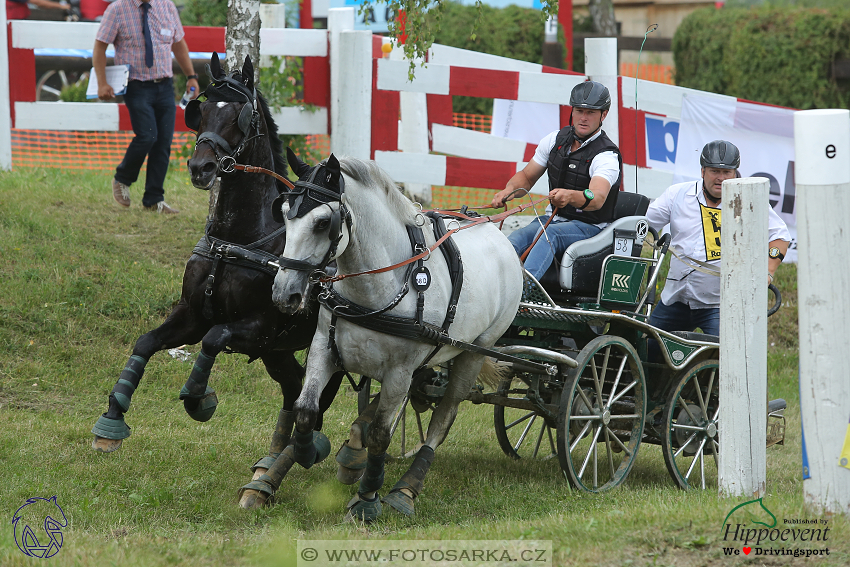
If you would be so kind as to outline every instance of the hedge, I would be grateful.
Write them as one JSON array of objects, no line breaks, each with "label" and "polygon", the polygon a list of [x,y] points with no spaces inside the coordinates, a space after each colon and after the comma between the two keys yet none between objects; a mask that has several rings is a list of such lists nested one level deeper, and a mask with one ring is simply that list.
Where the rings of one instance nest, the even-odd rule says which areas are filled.
[{"label": "hedge", "polygon": [[720,9],[710,8],[697,10],[682,21],[673,38],[673,51],[676,70],[675,77],[677,85],[746,99],[800,109],[823,108],[847,108],[850,101],[850,81],[835,79],[832,75],[832,61],[850,58],[850,10],[839,8],[829,10],[786,7]]}]

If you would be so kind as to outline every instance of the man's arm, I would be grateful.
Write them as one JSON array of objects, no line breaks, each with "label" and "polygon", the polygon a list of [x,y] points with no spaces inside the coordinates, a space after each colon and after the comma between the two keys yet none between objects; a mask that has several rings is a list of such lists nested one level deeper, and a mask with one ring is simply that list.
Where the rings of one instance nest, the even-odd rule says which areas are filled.
[{"label": "man's arm", "polygon": [[92,59],[94,70],[96,75],[98,86],[98,98],[104,100],[109,100],[114,98],[114,92],[111,86],[107,83],[106,74],[106,50],[109,45],[96,39],[94,46]]},{"label": "man's arm", "polygon": [[51,0],[26,0],[30,3],[42,9],[60,9],[67,10],[70,8],[70,4],[64,1],[60,2],[55,2]]},{"label": "man's arm", "polygon": [[[586,201],[583,190],[576,190],[561,188],[556,188],[550,192],[550,201],[554,208],[559,208],[569,205],[576,208],[582,207]],[[599,210],[603,207],[611,188],[610,184],[604,177],[593,176],[589,184],[589,189],[593,192],[594,197],[584,210],[589,211]]]},{"label": "man's arm", "polygon": [[[783,256],[787,254],[787,250],[789,246],[789,242],[781,239],[777,239],[769,242],[769,248],[775,247],[778,248]],[[780,258],[772,258],[768,257],[768,270],[770,275],[769,279],[771,284],[776,270],[782,261]]]},{"label": "man's arm", "polygon": [[515,174],[508,182],[505,189],[497,193],[492,200],[490,206],[494,208],[498,208],[504,206],[507,202],[516,197],[521,197],[527,194],[531,188],[540,178],[546,171],[546,167],[540,165],[532,159],[523,169]]},{"label": "man's arm", "polygon": [[[181,69],[187,77],[194,74],[194,70],[190,56],[188,46],[184,37],[181,40],[172,44],[172,50]],[[187,79],[186,92],[190,92],[190,88],[194,87],[195,95],[191,98],[195,98],[200,94],[198,81],[194,78]]]}]

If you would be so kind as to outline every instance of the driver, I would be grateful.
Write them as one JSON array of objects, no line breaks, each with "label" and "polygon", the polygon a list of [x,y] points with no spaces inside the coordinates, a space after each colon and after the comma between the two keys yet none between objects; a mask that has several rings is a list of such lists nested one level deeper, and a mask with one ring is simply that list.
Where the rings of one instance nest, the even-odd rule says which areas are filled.
[{"label": "driver", "polygon": [[[599,82],[588,81],[575,86],[570,95],[571,125],[551,133],[542,139],[531,161],[508,181],[505,188],[493,197],[490,207],[501,207],[512,198],[526,195],[542,175],[548,172],[550,204],[540,221],[546,223],[554,211],[555,217],[546,230],[546,235],[537,240],[525,261],[525,269],[539,281],[556,257],[560,258],[568,247],[575,242],[595,236],[612,220],[622,177],[622,158],[617,145],[612,142],[601,128],[611,104],[609,90]],[[508,238],[519,256],[534,242],[541,225],[536,221],[512,233]]]},{"label": "driver", "polygon": [[[722,182],[736,177],[740,161],[739,149],[729,141],[717,140],[705,145],[700,155],[701,179],[672,185],[659,197],[651,203],[646,214],[651,226],[660,231],[665,225],[670,224],[671,247],[679,254],[710,264],[719,270],[721,258],[720,242]],[[650,324],[665,331],[694,331],[697,327],[707,334],[719,336],[720,281],[718,277],[701,272],[673,256],[661,300],[651,313]],[[791,237],[786,225],[773,209],[769,206],[768,227],[769,253],[767,281],[772,284],[775,271],[786,254]]]}]

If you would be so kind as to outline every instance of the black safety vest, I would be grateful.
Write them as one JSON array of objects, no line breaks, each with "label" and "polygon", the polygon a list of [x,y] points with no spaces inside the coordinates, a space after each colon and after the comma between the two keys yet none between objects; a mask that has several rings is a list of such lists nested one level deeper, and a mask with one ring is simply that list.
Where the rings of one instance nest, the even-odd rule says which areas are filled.
[{"label": "black safety vest", "polygon": [[618,148],[603,131],[597,138],[574,152],[570,153],[571,146],[575,138],[572,127],[568,126],[560,130],[549,156],[547,167],[550,191],[555,188],[564,188],[582,191],[589,188],[591,178],[589,172],[591,162],[598,154],[608,151],[616,152],[621,172],[610,191],[601,209],[593,211],[584,211],[568,205],[557,210],[555,214],[568,219],[574,219],[593,224],[612,221],[622,178],[622,157]]}]

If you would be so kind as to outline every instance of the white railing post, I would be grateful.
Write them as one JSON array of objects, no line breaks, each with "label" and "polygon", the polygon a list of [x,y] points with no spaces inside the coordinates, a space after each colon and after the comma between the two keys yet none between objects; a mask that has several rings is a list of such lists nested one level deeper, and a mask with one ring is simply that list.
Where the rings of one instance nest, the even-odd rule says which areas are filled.
[{"label": "white railing post", "polygon": [[585,38],[585,74],[592,80],[604,84],[608,89],[611,96],[611,107],[604,123],[603,129],[607,135],[615,144],[619,144],[619,119],[618,115],[619,101],[617,55],[617,38]]},{"label": "white railing post", "polygon": [[[398,143],[398,149],[403,152],[409,152],[423,154],[429,154],[429,142],[427,97],[425,93],[405,91],[399,91],[400,107],[400,125]],[[431,202],[431,186],[426,184],[405,182],[405,188],[409,196],[415,200],[421,202],[425,207],[429,207]],[[394,44],[394,48],[390,55],[390,59],[408,62],[404,57],[402,46]],[[421,69],[420,63],[417,59],[416,64],[417,70]]]},{"label": "white railing post", "polygon": [[803,493],[807,504],[821,511],[850,514],[850,455],[842,453],[850,415],[850,369],[846,352],[850,343],[850,270],[850,232],[847,227],[847,218],[850,213],[850,111],[825,109],[796,112],[794,116],[795,156],[795,180],[797,191],[798,283],[800,371],[800,410],[809,470],[804,471]]},{"label": "white railing post", "polygon": [[719,421],[720,445],[718,471],[720,495],[759,498],[765,494],[766,470],[767,384],[767,364],[768,206],[769,180],[764,177],[724,180],[722,191],[722,256],[721,271]]},{"label": "white railing post", "polygon": [[12,166],[11,137],[11,108],[9,87],[11,83],[9,73],[8,43],[7,30],[6,8],[5,3],[0,7],[0,170],[11,170]]},{"label": "white railing post", "polygon": [[[260,4],[260,14],[261,28],[286,28],[286,23],[285,12],[286,8],[286,4]],[[259,65],[261,67],[267,67],[271,66],[271,56],[261,54]]]}]

